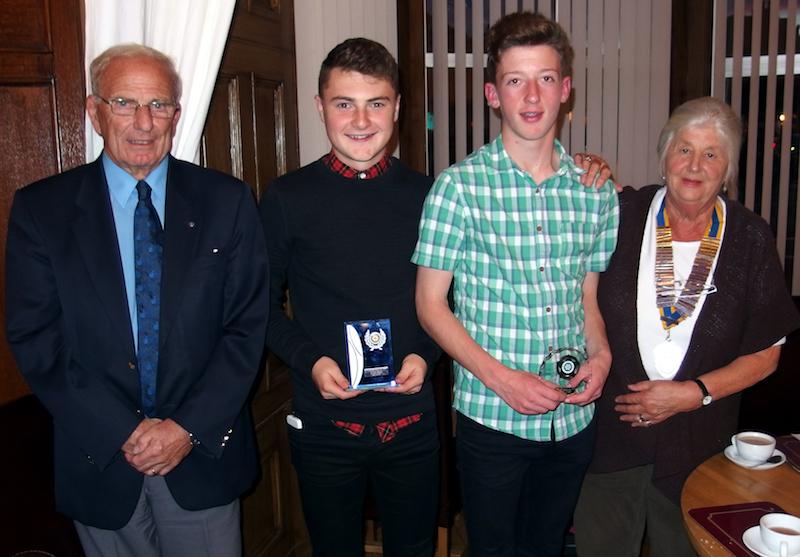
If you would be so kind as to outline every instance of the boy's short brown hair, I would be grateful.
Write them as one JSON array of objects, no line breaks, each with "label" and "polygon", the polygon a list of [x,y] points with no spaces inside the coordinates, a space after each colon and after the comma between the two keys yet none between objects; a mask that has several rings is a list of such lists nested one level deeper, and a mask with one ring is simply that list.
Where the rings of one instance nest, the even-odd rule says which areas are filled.
[{"label": "boy's short brown hair", "polygon": [[335,68],[339,68],[345,71],[353,71],[376,78],[385,79],[390,82],[395,92],[399,93],[399,80],[397,63],[389,51],[380,43],[364,38],[350,38],[339,44],[330,51],[321,66],[318,81],[318,94],[322,96],[324,88],[328,81],[331,71]]},{"label": "boy's short brown hair", "polygon": [[515,12],[504,16],[490,28],[488,40],[488,57],[485,80],[491,83],[496,83],[497,66],[504,51],[514,46],[533,46],[546,45],[552,47],[559,55],[561,62],[561,77],[571,76],[574,53],[567,34],[559,24],[538,13],[524,12]]}]

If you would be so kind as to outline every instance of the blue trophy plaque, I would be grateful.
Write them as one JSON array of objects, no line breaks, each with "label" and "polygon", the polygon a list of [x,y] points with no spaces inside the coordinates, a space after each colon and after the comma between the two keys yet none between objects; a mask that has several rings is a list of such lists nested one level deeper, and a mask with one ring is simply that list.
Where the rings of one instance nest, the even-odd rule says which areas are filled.
[{"label": "blue trophy plaque", "polygon": [[369,389],[396,386],[392,348],[391,329],[390,319],[378,319],[374,320],[349,321],[344,323],[345,329],[345,341],[350,385],[350,389]]}]

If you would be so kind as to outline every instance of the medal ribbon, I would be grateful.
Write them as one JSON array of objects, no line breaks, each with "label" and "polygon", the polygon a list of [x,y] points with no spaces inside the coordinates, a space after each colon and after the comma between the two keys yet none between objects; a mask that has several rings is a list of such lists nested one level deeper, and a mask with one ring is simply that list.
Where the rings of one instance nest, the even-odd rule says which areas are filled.
[{"label": "medal ribbon", "polygon": [[675,288],[672,243],[672,233],[665,207],[666,196],[657,214],[655,275],[656,287],[656,302],[659,310],[662,327],[668,331],[691,315],[703,291],[721,242],[721,233],[724,221],[721,200],[717,199],[709,222],[694,260],[690,274],[681,292],[676,299]]}]

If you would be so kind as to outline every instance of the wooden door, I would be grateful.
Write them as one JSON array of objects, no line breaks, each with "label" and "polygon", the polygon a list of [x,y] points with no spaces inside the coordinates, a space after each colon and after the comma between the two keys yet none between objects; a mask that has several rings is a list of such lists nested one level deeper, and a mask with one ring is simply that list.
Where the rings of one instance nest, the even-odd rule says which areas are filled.
[{"label": "wooden door", "polygon": [[81,0],[0,0],[0,100],[2,128],[0,132],[0,398],[2,430],[5,438],[0,495],[0,555],[11,555],[28,549],[56,553],[61,556],[83,555],[70,519],[55,512],[52,473],[52,426],[49,416],[32,397],[21,398],[30,392],[13,359],[5,337],[5,247],[9,210],[16,190],[34,181],[84,163],[83,109],[85,94],[84,84]]},{"label": "wooden door", "polygon": [[[226,49],[212,98],[201,147],[202,164],[230,173],[246,181],[259,198],[273,178],[298,167],[297,122],[293,11],[292,0],[238,0]],[[256,386],[252,406],[261,456],[262,476],[258,486],[243,499],[243,519],[245,554],[249,557],[262,556],[309,555],[310,549],[302,517],[295,477],[290,463],[288,442],[284,417],[289,412],[291,396],[288,367],[271,355],[266,355],[261,376]]]},{"label": "wooden door", "polygon": [[2,110],[2,130],[0,134],[0,293],[0,361],[0,404],[15,400],[30,392],[15,364],[5,337],[5,284],[5,249],[8,215],[15,191],[31,182],[84,163],[84,145],[83,112],[85,92],[84,84],[81,0],[0,0],[0,106]]}]

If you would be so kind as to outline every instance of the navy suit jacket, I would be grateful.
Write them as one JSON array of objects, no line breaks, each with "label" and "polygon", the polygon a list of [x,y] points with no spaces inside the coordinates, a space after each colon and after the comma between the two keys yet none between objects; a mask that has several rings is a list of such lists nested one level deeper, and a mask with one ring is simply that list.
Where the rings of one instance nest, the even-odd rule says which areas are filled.
[{"label": "navy suit jacket", "polygon": [[[33,184],[16,192],[10,216],[6,257],[6,298],[7,336],[22,374],[53,416],[56,499],[60,511],[84,524],[114,530],[126,525],[135,507],[144,477],[125,461],[120,449],[141,420],[139,379],[120,256],[104,172],[99,160]],[[170,157],[166,187],[165,232],[161,292],[160,341],[155,418],[172,418],[201,443],[165,478],[174,498],[184,509],[197,510],[230,503],[253,483],[258,473],[258,457],[247,399],[259,367],[268,315],[267,262],[263,232],[250,188],[235,178]]]}]

